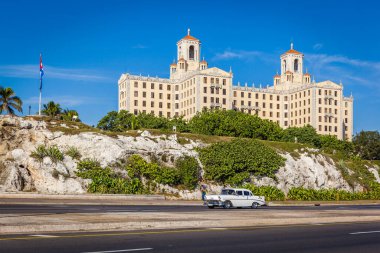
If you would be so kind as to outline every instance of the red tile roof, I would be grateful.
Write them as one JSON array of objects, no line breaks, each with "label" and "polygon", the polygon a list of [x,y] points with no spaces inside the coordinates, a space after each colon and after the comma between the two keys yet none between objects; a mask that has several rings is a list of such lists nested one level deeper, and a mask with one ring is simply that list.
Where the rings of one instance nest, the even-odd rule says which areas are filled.
[{"label": "red tile roof", "polygon": [[293,49],[291,49],[286,52],[284,53],[287,54],[303,54]]},{"label": "red tile roof", "polygon": [[181,39],[184,40],[191,40],[198,41],[200,40],[190,35],[186,35],[186,36]]}]

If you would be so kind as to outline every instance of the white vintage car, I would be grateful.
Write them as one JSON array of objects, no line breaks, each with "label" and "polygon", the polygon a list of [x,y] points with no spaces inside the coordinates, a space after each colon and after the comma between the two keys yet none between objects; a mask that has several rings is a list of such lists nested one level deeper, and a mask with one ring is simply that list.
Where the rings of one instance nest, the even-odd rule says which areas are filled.
[{"label": "white vintage car", "polygon": [[246,189],[239,189],[227,188],[222,190],[219,195],[206,195],[205,199],[208,207],[210,208],[219,207],[227,208],[238,207],[238,208],[245,207],[257,208],[257,207],[266,205],[265,198],[264,196],[257,196],[253,195],[251,191]]}]

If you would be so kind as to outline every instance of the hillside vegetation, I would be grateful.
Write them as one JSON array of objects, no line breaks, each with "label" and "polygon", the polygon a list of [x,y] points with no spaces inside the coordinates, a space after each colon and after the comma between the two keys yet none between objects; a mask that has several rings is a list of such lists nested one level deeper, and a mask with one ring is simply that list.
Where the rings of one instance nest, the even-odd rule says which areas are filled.
[{"label": "hillside vegetation", "polygon": [[[101,160],[89,159],[80,146],[64,147],[51,145],[37,146],[29,154],[37,161],[44,161],[45,157],[49,157],[54,163],[59,164],[65,163],[67,156],[77,161],[77,177],[90,180],[87,190],[91,192],[112,193],[131,193],[135,194],[159,192],[163,193],[168,190],[161,185],[165,185],[180,190],[196,190],[201,180],[210,184],[250,187],[256,193],[264,194],[268,199],[318,200],[369,199],[378,198],[378,186],[373,173],[369,171],[367,167],[374,167],[375,162],[365,160],[357,153],[355,144],[337,140],[332,136],[319,136],[312,127],[298,128],[283,130],[274,123],[265,120],[266,125],[262,130],[260,124],[265,121],[257,117],[249,115],[244,124],[256,125],[256,132],[251,130],[243,133],[227,119],[233,116],[245,118],[244,114],[238,112],[206,111],[199,114],[196,123],[186,122],[181,119],[175,119],[183,124],[184,132],[176,132],[176,142],[181,145],[193,145],[198,142],[196,149],[200,160],[184,155],[174,158],[165,154],[156,154],[152,153],[148,159],[146,155],[137,154],[120,159],[116,162],[100,166]],[[292,188],[285,191],[272,186],[256,186],[252,178],[268,177],[276,181],[276,173],[285,163],[284,154],[289,154],[294,158],[323,156],[327,163],[334,164],[354,190],[359,185],[363,187],[362,191],[327,189],[306,189],[302,187]],[[79,122],[69,122],[43,117],[49,131],[75,136],[81,133],[94,133],[111,137],[118,141],[120,135],[137,140],[141,140],[142,131],[135,129],[127,129],[114,131],[114,129],[105,130],[91,127]],[[165,127],[149,130],[151,137],[144,138],[156,142],[165,142],[172,133],[169,124]],[[144,115],[145,124],[148,125],[149,119],[159,122],[167,122],[171,120]],[[55,177],[60,178],[73,177],[57,171]],[[208,134],[204,134],[202,125],[207,125]],[[202,117],[207,117],[206,124],[202,123]],[[217,124],[210,123],[209,118],[213,119]],[[298,143],[291,142],[296,136]],[[138,129],[144,129],[141,124]],[[227,118],[222,121],[223,116]],[[210,135],[217,133],[221,135]],[[270,129],[274,129],[272,134]]]}]

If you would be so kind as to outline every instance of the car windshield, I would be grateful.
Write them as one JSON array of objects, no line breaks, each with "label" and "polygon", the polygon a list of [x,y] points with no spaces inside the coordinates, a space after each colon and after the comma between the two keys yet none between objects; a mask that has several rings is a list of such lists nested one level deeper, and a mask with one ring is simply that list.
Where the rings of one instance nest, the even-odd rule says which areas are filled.
[{"label": "car windshield", "polygon": [[224,189],[221,191],[221,195],[234,195],[235,193],[235,191],[231,189]]}]

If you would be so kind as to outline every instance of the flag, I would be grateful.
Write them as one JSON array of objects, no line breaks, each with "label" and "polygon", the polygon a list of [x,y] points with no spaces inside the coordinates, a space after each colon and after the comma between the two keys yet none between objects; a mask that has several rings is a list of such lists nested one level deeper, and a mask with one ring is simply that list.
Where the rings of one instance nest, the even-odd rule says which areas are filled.
[{"label": "flag", "polygon": [[42,60],[42,54],[40,54],[40,92],[42,89],[42,78],[44,74],[44,72]]}]

